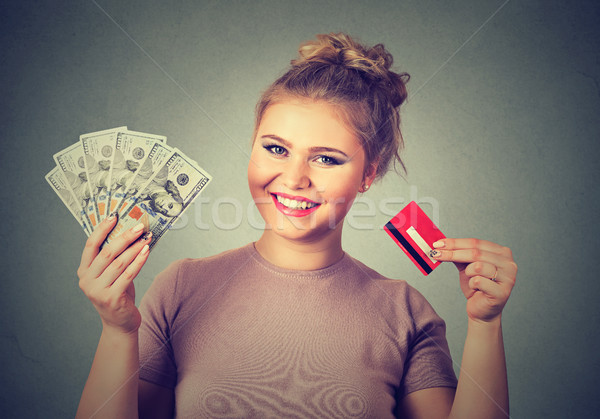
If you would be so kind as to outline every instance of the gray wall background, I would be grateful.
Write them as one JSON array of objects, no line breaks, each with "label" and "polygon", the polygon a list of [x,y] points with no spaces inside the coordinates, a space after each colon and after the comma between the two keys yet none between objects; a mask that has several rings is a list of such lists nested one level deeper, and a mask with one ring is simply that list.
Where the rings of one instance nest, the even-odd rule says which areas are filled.
[{"label": "gray wall background", "polygon": [[[98,0],[49,2],[3,1],[1,17],[0,78],[0,165],[1,273],[0,290],[1,416],[59,418],[73,416],[90,366],[100,330],[98,315],[77,287],[76,270],[86,236],[43,179],[53,166],[52,154],[77,141],[80,134],[126,124],[134,130],[163,134],[215,177],[202,196],[207,202],[189,209],[187,219],[160,241],[136,282],[139,298],[148,287],[154,276],[175,258],[207,256],[258,239],[260,232],[246,211],[251,199],[245,181],[254,104],[262,90],[286,67],[301,42],[320,32],[345,31],[370,44],[383,42],[394,55],[398,69],[411,73],[410,100],[402,114],[409,174],[405,180],[392,173],[364,196],[368,203],[355,203],[353,226],[346,226],[344,241],[347,252],[388,276],[405,279],[421,291],[447,322],[449,344],[458,370],[466,331],[464,304],[453,265],[445,265],[425,279],[380,228],[407,200],[417,198],[448,236],[485,238],[511,247],[520,268],[517,285],[503,316],[513,418],[591,417],[599,412],[598,299],[598,160],[600,93],[599,3],[592,1],[457,0],[453,1],[215,1],[179,2]],[[219,200],[239,201],[244,213]]]}]

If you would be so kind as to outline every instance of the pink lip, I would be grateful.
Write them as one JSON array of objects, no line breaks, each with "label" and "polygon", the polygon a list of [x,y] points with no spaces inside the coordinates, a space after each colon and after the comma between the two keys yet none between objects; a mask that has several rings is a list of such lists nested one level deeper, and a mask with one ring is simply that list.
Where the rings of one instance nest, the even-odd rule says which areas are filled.
[{"label": "pink lip", "polygon": [[[314,212],[321,204],[303,197],[289,195],[281,193],[271,193],[272,198],[277,209],[285,215],[289,216],[298,217],[302,217]],[[280,196],[284,198],[291,199],[299,201],[304,201],[317,204],[316,206],[309,209],[291,209],[287,207],[282,204],[277,200],[277,196]]]}]

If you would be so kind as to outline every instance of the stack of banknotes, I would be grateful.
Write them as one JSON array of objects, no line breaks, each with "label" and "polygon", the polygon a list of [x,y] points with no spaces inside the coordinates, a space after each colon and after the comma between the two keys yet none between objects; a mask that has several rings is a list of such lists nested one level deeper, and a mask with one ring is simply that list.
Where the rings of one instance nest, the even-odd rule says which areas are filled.
[{"label": "stack of banknotes", "polygon": [[81,135],[79,142],[53,155],[57,166],[46,175],[46,180],[81,226],[88,237],[103,219],[114,213],[118,214],[118,223],[106,239],[105,245],[125,230],[143,222],[145,231],[152,233],[150,248],[163,236],[210,181],[212,177],[195,162],[178,149],[168,146],[164,136],[132,131],[124,127],[110,129]]}]

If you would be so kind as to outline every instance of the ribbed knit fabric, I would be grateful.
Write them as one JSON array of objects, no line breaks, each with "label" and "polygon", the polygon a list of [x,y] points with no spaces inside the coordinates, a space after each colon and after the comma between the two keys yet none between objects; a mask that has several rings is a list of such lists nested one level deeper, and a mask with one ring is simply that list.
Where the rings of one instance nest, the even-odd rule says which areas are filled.
[{"label": "ribbed knit fabric", "polygon": [[456,387],[456,380],[445,336],[445,324],[420,293],[403,281],[387,279],[346,254],[340,261],[330,267],[313,271],[298,271],[283,269],[269,263],[250,245],[204,259],[187,259],[174,262],[156,278],[141,302],[143,323],[140,329],[140,379],[174,389],[177,418],[256,418],[359,417],[380,418],[393,417],[396,401],[409,393],[420,389],[443,386]]}]

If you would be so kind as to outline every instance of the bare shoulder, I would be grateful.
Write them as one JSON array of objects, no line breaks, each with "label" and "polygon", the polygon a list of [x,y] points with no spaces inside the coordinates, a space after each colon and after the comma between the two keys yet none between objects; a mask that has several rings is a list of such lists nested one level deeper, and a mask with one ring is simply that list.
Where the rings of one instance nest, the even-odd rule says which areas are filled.
[{"label": "bare shoulder", "polygon": [[453,403],[455,392],[455,388],[451,387],[434,387],[412,392],[407,395],[400,401],[396,412],[398,417],[415,419],[424,418],[448,418]]},{"label": "bare shoulder", "polygon": [[148,382],[143,380],[139,380],[138,403],[139,419],[159,419],[172,418],[174,411],[174,404],[175,400],[174,395],[174,390]]}]

